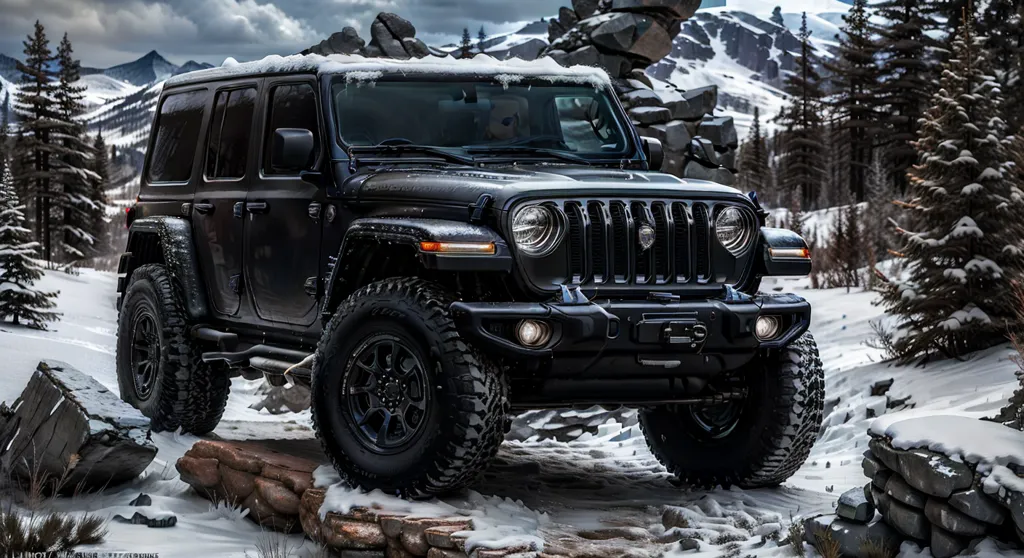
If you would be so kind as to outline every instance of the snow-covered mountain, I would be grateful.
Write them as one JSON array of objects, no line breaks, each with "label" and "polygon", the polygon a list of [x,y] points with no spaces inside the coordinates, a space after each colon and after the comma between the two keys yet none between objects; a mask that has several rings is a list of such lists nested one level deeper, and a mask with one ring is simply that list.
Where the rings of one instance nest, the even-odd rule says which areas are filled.
[{"label": "snow-covered mountain", "polygon": [[112,67],[102,71],[103,74],[119,81],[125,82],[138,86],[144,86],[159,81],[163,81],[172,76],[178,74],[213,67],[208,64],[202,64],[191,60],[180,66],[171,63],[154,50],[134,61]]}]

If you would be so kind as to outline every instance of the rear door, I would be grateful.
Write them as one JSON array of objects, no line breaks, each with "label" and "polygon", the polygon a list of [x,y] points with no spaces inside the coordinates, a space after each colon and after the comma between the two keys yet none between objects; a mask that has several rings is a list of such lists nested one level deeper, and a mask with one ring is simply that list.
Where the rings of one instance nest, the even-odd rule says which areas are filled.
[{"label": "rear door", "polygon": [[250,181],[249,162],[258,152],[251,141],[258,97],[258,83],[251,82],[231,85],[217,90],[214,96],[212,118],[208,129],[202,179],[195,193],[192,211],[193,233],[196,241],[197,255],[214,311],[221,316],[233,316],[239,311],[243,254],[244,205]]},{"label": "rear door", "polygon": [[304,170],[316,170],[323,156],[323,141],[317,83],[313,76],[266,79],[264,98],[260,175],[254,176],[246,198],[245,253],[246,282],[260,318],[285,324],[308,326],[313,324],[317,316],[315,292],[317,282],[321,236],[320,212],[324,194],[322,189],[301,180],[298,170],[284,170],[275,168],[271,161],[272,143],[275,131],[282,128],[310,129],[316,140],[314,152]]}]

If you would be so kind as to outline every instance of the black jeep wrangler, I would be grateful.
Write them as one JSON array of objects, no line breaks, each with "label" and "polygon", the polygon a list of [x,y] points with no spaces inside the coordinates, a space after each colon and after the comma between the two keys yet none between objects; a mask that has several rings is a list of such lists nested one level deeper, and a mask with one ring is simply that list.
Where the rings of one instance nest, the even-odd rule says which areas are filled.
[{"label": "black jeep wrangler", "polygon": [[810,304],[791,294],[758,294],[761,277],[809,273],[809,251],[799,235],[764,226],[766,215],[755,198],[719,185],[660,174],[661,145],[636,134],[602,71],[540,63],[433,60],[395,61],[309,56],[280,58],[201,71],[170,79],[159,101],[137,204],[128,210],[129,241],[120,263],[117,369],[122,397],[152,418],[154,428],[204,434],[214,430],[224,411],[232,375],[310,384],[314,429],[339,472],[353,484],[416,497],[454,489],[470,483],[495,454],[516,410],[597,405],[636,406],[653,453],[685,484],[754,487],[780,484],[802,465],[820,427],[824,379],[814,339],[808,334]]}]

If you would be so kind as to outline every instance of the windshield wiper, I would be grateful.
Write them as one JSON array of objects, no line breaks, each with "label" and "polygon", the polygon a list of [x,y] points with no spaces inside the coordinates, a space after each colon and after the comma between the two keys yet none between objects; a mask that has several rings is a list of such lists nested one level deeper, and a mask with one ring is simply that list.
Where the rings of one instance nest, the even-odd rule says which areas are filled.
[{"label": "windshield wiper", "polygon": [[470,146],[465,148],[466,152],[472,154],[491,154],[498,155],[521,154],[534,154],[547,156],[558,159],[571,162],[589,165],[592,161],[586,158],[566,152],[553,149],[519,145],[517,146]]},{"label": "windshield wiper", "polygon": [[411,144],[394,145],[351,146],[348,150],[350,161],[350,165],[353,169],[358,167],[357,155],[395,155],[400,156],[404,154],[419,154],[437,157],[451,163],[463,164],[471,166],[475,164],[475,160],[471,157],[463,156],[435,147]]}]

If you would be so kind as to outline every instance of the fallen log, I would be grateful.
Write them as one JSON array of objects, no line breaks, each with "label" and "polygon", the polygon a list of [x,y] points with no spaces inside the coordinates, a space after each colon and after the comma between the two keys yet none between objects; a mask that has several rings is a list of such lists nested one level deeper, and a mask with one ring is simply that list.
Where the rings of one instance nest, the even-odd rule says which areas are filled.
[{"label": "fallen log", "polygon": [[8,417],[0,426],[0,473],[33,483],[42,483],[47,492],[69,492],[98,489],[122,483],[137,477],[151,463],[158,450],[149,438],[150,420],[90,377],[62,362],[42,360],[19,398],[15,402]]}]

